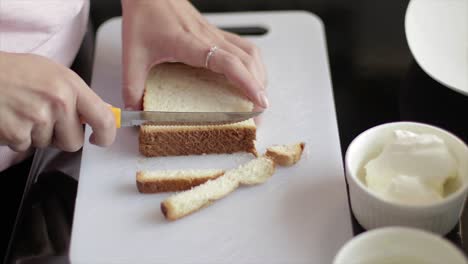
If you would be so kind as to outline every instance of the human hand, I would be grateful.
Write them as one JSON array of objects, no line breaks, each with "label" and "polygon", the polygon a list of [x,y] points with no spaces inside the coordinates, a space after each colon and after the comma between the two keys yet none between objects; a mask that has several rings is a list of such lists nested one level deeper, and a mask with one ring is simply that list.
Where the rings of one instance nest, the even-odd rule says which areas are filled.
[{"label": "human hand", "polygon": [[223,31],[208,23],[198,11],[187,0],[122,0],[123,16],[123,98],[127,108],[137,109],[141,108],[147,74],[153,65],[165,62],[174,61],[181,62],[196,67],[205,67],[205,59],[211,47],[215,45],[219,48],[209,61],[208,68],[213,71],[225,75],[228,80],[241,89],[247,97],[255,103],[257,107],[268,108],[268,101],[265,94],[266,74],[258,48],[249,41],[234,34]]},{"label": "human hand", "polygon": [[28,54],[19,54],[0,52],[0,144],[9,146],[12,150],[20,152],[24,151],[31,147],[45,147],[51,144],[65,151],[77,151],[83,146],[83,129],[80,118],[86,121],[93,129],[93,133],[90,138],[91,143],[102,146],[110,145],[114,140],[116,131],[114,118],[109,108],[86,84],[82,79],[71,70],[59,64],[40,56]]}]

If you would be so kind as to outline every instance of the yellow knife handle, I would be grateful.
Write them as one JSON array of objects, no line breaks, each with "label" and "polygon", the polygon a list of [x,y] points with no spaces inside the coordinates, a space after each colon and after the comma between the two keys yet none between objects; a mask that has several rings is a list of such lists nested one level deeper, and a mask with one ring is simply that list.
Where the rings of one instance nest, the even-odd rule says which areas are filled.
[{"label": "yellow knife handle", "polygon": [[[109,105],[109,107],[112,112],[114,116],[116,128],[120,128],[121,126],[121,109],[117,107],[115,107],[111,105]],[[87,122],[82,118],[84,117],[80,117],[80,121],[83,125],[84,124]]]},{"label": "yellow knife handle", "polygon": [[121,109],[117,107],[111,106],[110,107],[113,114],[114,115],[116,128],[120,128],[121,126]]}]

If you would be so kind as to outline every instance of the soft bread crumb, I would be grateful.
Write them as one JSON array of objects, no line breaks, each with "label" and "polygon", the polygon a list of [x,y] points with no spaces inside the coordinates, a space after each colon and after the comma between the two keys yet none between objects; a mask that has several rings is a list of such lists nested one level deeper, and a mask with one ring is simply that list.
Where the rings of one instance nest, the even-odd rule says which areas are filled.
[{"label": "soft bread crumb", "polygon": [[288,145],[279,145],[273,146],[268,148],[265,155],[271,158],[277,165],[284,166],[291,166],[298,162],[302,155],[303,151],[305,147],[305,142],[299,142],[299,143]]},{"label": "soft bread crumb", "polygon": [[168,198],[161,203],[161,209],[167,220],[175,220],[190,214],[222,198],[235,190],[240,185],[251,185],[263,183],[271,177],[275,170],[275,164],[270,158],[263,156],[251,161],[234,169],[226,171],[225,174],[213,180],[208,181],[187,191],[176,194]]}]

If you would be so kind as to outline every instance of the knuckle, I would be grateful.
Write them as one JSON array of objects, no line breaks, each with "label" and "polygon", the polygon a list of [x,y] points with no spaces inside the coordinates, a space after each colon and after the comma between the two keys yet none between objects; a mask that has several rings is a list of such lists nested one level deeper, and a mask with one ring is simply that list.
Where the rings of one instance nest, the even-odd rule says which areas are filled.
[{"label": "knuckle", "polygon": [[10,135],[10,141],[11,141],[13,145],[21,145],[28,142],[29,141],[30,143],[30,138],[28,134],[22,130],[18,130],[20,131],[16,131]]},{"label": "knuckle", "polygon": [[217,41],[221,43],[224,39],[224,37],[217,28],[216,28],[209,24],[205,22],[203,22],[201,27],[200,32],[204,37],[209,39],[213,41]]},{"label": "knuckle", "polygon": [[233,55],[229,54],[225,56],[225,62],[227,66],[232,68],[233,67],[237,67],[240,63],[241,65],[241,62],[239,58]]},{"label": "knuckle", "polygon": [[193,28],[189,25],[191,24],[185,23],[181,23],[181,28],[182,32],[187,33],[185,34],[190,33],[194,32],[193,31]]},{"label": "knuckle", "polygon": [[[47,87],[46,98],[51,108],[55,111],[63,110],[62,111],[68,110],[68,103],[72,97],[71,89],[69,84],[61,77],[57,77],[53,78],[50,78]],[[67,74],[64,72],[59,76],[64,76]]]},{"label": "knuckle", "polygon": [[94,127],[92,128],[101,131],[108,131],[114,129],[115,129],[115,120],[113,115],[109,110],[105,110],[105,112],[106,114],[101,116],[101,117]]},{"label": "knuckle", "polygon": [[96,138],[96,145],[103,146],[108,146],[113,143],[113,139],[115,135],[115,119],[113,115],[109,113],[109,114],[104,117],[101,121],[98,127],[92,129],[100,134]]},{"label": "knuckle", "polygon": [[246,44],[246,52],[253,57],[260,56],[260,49],[255,45],[249,42],[247,46]]},{"label": "knuckle", "polygon": [[13,150],[17,152],[23,152],[27,150],[31,145],[31,139],[28,137],[21,138],[21,140],[19,137],[14,140],[12,140],[12,144],[9,145],[9,147]]},{"label": "knuckle", "polygon": [[114,116],[110,113],[106,115],[106,116],[103,120],[102,128],[108,130],[114,129],[115,127],[115,120]]},{"label": "knuckle", "polygon": [[54,92],[51,97],[51,101],[50,102],[53,109],[56,110],[66,111],[69,110],[68,102],[70,101],[70,93],[65,89],[56,88]]},{"label": "knuckle", "polygon": [[199,29],[203,30],[207,30],[209,26],[209,25],[206,20],[197,20],[195,23],[195,24]]},{"label": "knuckle", "polygon": [[47,86],[47,90],[52,94],[53,94],[59,89],[63,86],[63,81],[61,76],[63,76],[62,73],[58,72],[56,72],[52,74],[51,75],[48,79],[46,84]]},{"label": "knuckle", "polygon": [[253,71],[254,68],[255,70],[256,64],[254,60],[252,57],[246,57],[248,58],[244,58],[244,63],[247,69],[249,69],[249,71]]},{"label": "knuckle", "polygon": [[49,111],[48,111],[47,107],[43,105],[37,109],[35,111],[33,118],[33,122],[34,122],[36,126],[41,127],[47,126],[50,121]]},{"label": "knuckle", "polygon": [[200,21],[197,32],[203,36],[207,37],[209,36],[213,36],[213,32],[209,29],[210,28],[203,23],[201,22]]}]

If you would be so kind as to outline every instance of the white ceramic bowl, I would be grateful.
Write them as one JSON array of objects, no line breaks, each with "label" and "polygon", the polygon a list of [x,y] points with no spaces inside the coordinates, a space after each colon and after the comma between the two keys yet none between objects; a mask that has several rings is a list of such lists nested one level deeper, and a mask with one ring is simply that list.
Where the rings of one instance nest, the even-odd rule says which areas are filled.
[{"label": "white ceramic bowl", "polygon": [[[419,228],[444,235],[448,233],[457,223],[461,214],[468,191],[468,147],[464,142],[452,134],[442,129],[425,124],[410,122],[397,122],[380,125],[369,129],[362,133],[352,141],[347,150],[345,159],[346,177],[349,188],[350,201],[352,210],[358,222],[367,230],[387,226],[405,226]],[[361,170],[366,163],[381,150],[396,129],[403,129],[418,133],[431,133],[442,138],[458,162],[458,174],[459,186],[456,191],[450,194],[442,200],[428,205],[403,205],[384,200],[369,190],[365,184]]]},{"label": "white ceramic bowl", "polygon": [[468,40],[467,36],[468,32],[468,1],[464,0],[411,0],[408,6],[405,17],[405,31],[408,45],[415,59],[422,69],[431,77],[448,87],[463,94],[468,96],[468,80],[467,76],[468,68],[468,48],[467,44]]},{"label": "white ceramic bowl", "polygon": [[440,264],[444,263],[457,264],[467,264],[468,262],[463,253],[450,242],[434,234],[417,229],[400,227],[388,227],[366,232],[354,238],[344,245],[335,257],[333,264],[389,264],[393,263],[406,264]]}]

